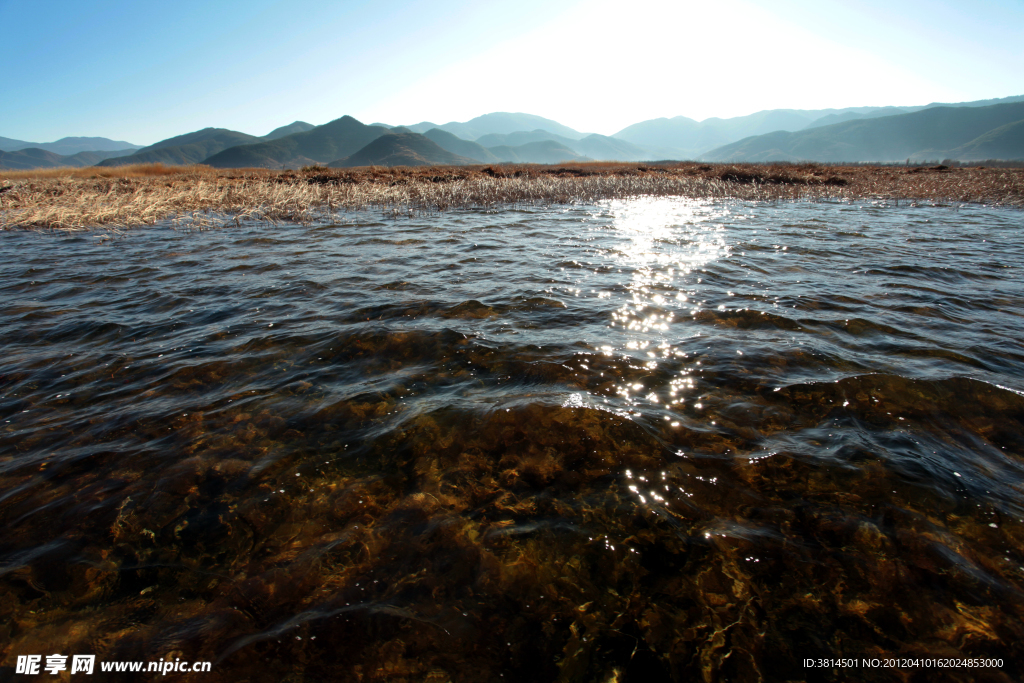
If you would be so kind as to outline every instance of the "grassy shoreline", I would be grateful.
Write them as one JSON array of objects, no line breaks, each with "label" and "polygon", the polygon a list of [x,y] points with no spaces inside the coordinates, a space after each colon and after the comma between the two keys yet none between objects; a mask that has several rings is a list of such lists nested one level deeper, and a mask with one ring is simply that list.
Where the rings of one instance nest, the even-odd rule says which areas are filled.
[{"label": "grassy shoreline", "polygon": [[243,220],[310,223],[330,219],[343,211],[372,208],[401,212],[436,211],[466,207],[542,203],[573,203],[644,195],[756,200],[880,199],[900,201],[961,202],[1024,206],[1024,169],[972,167],[837,166],[818,164],[706,164],[691,162],[651,163],[592,162],[579,164],[331,169],[316,167],[291,172],[260,169],[213,169],[205,166],[169,167],[158,165],[27,171],[0,171],[0,230],[23,229],[77,230],[127,228],[170,219],[186,227],[212,227],[239,223]]}]

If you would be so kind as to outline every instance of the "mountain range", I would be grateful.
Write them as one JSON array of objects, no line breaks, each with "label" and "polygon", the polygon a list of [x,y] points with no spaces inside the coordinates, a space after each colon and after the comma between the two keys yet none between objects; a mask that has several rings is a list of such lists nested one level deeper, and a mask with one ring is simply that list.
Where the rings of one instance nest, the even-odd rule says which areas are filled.
[{"label": "mountain range", "polygon": [[458,155],[446,150],[427,137],[402,128],[397,128],[388,131],[354,153],[343,158],[327,163],[331,167],[354,167],[375,165],[390,166],[456,165],[470,165],[478,163],[478,160]]},{"label": "mountain range", "polygon": [[847,121],[796,132],[779,131],[752,137],[720,147],[701,156],[705,161],[794,161],[806,159],[827,162],[866,162],[921,161],[940,159],[976,160],[990,158],[1024,158],[1024,101],[973,108],[963,107],[936,107],[905,114]]},{"label": "mountain range", "polygon": [[24,170],[40,168],[83,167],[94,166],[111,157],[132,154],[132,149],[108,152],[86,151],[68,155],[62,155],[39,148],[27,148],[11,152],[0,151],[0,168]]},{"label": "mountain range", "polygon": [[130,155],[111,158],[101,162],[99,166],[115,166],[135,164],[162,163],[167,165],[184,164],[196,164],[225,149],[258,141],[260,138],[235,131],[217,128],[205,128],[201,130],[167,139],[141,149]]},{"label": "mountain range", "polygon": [[[761,111],[750,115],[726,119],[710,118],[700,122],[682,116],[649,120],[635,124],[615,133],[613,137],[651,148],[659,158],[683,159],[718,158],[717,148],[754,136],[766,135],[780,131],[794,132],[815,127],[824,127],[849,121],[914,113],[925,109],[957,107],[976,108],[1024,101],[1023,95],[995,100],[988,100],[951,104],[934,103],[924,106],[902,107],[855,107],[843,109],[805,110],[782,109]],[[825,161],[808,156],[807,160]]]},{"label": "mountain range", "polygon": [[313,130],[316,126],[300,121],[288,125],[280,127],[263,137],[258,137],[235,131],[218,128],[207,128],[191,133],[167,139],[141,149],[130,155],[107,159],[99,165],[106,166],[114,166],[145,163],[162,163],[170,165],[183,165],[200,163],[227,149],[265,142],[269,143]]},{"label": "mountain range", "polygon": [[579,139],[588,135],[574,130],[555,121],[531,114],[517,113],[497,112],[480,116],[463,123],[451,122],[441,125],[425,122],[406,126],[410,131],[421,134],[433,128],[437,128],[450,132],[463,139],[474,140],[488,134],[508,134],[520,131],[540,129],[571,139]]},{"label": "mountain range", "polygon": [[136,150],[142,147],[125,141],[117,141],[102,137],[66,137],[51,143],[37,143],[0,137],[0,150],[11,152],[30,148],[39,149],[61,155],[72,155],[82,152],[94,152],[107,151]]},{"label": "mountain range", "polygon": [[399,126],[381,123],[366,125],[347,115],[318,127],[298,120],[261,137],[221,128],[207,128],[167,139],[146,147],[104,138],[65,138],[52,143],[32,143],[0,137],[0,163],[0,168],[19,169],[96,165],[107,166],[147,163],[178,165],[202,163],[219,168],[258,167],[280,169],[310,166],[487,164],[492,163],[552,163],[597,160],[632,161],[686,159],[729,162],[754,161],[886,162],[952,159],[968,161],[989,159],[1024,160],[1024,95],[994,100],[906,107],[861,107],[815,110],[776,109],[728,119],[711,118],[700,122],[681,116],[648,120],[632,125],[611,136],[584,133],[544,117],[521,113],[496,112],[465,121],[438,125],[428,122]]}]

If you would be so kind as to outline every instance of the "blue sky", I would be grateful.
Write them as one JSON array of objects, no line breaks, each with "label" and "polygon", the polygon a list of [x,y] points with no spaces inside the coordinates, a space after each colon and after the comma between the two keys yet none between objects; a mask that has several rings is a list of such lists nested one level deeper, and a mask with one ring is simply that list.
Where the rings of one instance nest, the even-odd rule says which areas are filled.
[{"label": "blue sky", "polygon": [[488,2],[432,1],[320,2],[261,0],[199,2],[0,0],[0,66],[0,136],[39,142],[70,136],[101,136],[144,144],[212,125],[259,135],[298,119],[318,125],[348,113],[365,122],[404,123],[462,121],[490,111],[522,111],[552,118],[582,131],[611,134],[637,121],[663,116],[730,117],[765,109],[927,104],[934,101],[962,101],[1024,94],[1024,2],[1013,0],[959,2],[882,0],[696,0],[527,0]]}]

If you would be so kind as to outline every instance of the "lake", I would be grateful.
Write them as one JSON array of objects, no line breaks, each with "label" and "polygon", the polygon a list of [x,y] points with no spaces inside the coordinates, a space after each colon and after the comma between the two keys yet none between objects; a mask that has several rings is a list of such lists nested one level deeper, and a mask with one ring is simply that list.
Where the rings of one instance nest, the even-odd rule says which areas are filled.
[{"label": "lake", "polygon": [[856,202],[752,202],[643,198],[572,206],[535,206],[403,216],[356,211],[329,225],[253,225],[187,233],[162,223],[124,234],[0,232],[0,642],[8,668],[20,655],[95,654],[98,661],[209,661],[212,670],[179,681],[302,681],[1013,680],[1024,662],[1024,214],[1013,208]]}]

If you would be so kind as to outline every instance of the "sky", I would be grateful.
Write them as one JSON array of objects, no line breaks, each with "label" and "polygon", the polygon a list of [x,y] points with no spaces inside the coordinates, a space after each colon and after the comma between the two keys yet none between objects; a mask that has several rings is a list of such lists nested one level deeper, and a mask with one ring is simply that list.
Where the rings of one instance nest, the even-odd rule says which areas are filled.
[{"label": "sky", "polygon": [[659,117],[724,118],[777,108],[810,109],[959,102],[1024,94],[1024,2],[1020,0],[714,0],[493,0],[390,0],[329,2],[298,0],[176,0],[170,3],[129,0],[0,0],[0,66],[0,136],[43,143],[67,136],[100,136],[144,145],[212,125],[261,136],[296,119],[318,125],[348,114],[366,123],[460,122],[493,111],[525,112],[550,118],[583,132],[610,135],[633,123]]}]

